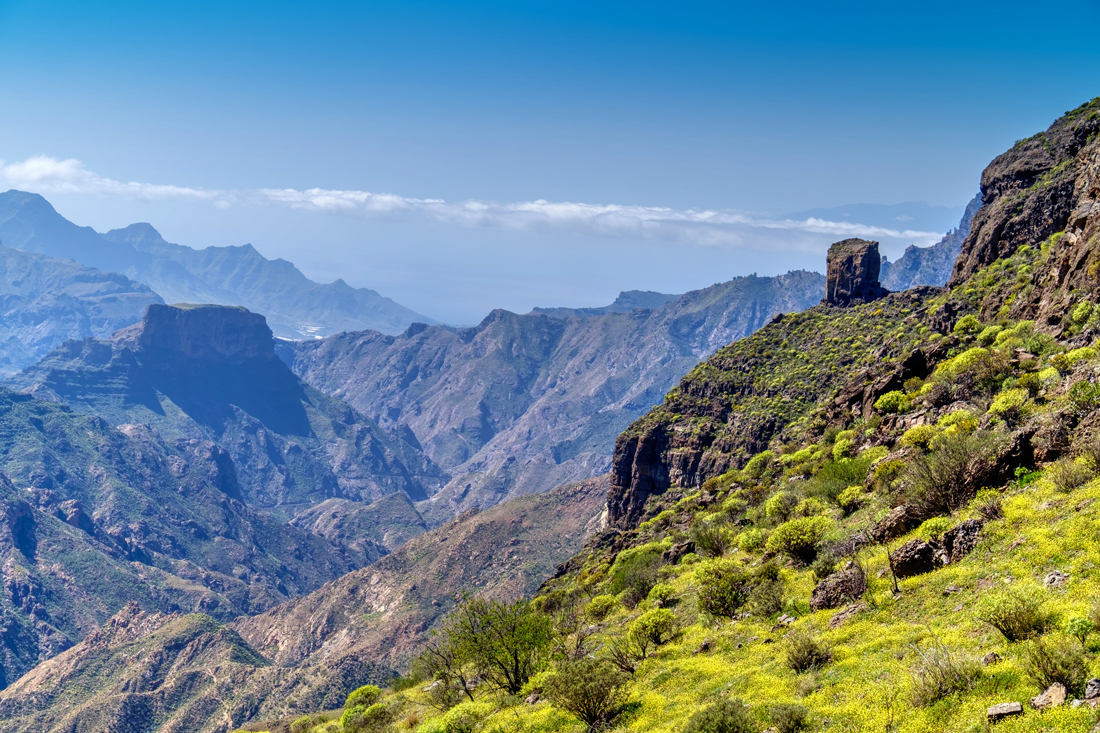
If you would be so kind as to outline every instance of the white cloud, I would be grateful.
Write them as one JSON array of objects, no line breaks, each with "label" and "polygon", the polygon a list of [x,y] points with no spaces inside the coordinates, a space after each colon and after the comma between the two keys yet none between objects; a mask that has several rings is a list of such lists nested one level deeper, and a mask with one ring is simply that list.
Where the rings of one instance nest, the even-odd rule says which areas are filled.
[{"label": "white cloud", "polygon": [[[308,189],[269,189],[224,191],[134,182],[124,183],[100,176],[84,167],[80,160],[38,156],[7,165],[0,161],[0,181],[11,187],[46,194],[82,194],[148,199],[179,199],[210,202],[220,208],[236,203],[277,205],[310,212],[371,217],[411,216],[460,227],[487,227],[514,230],[561,230],[606,237],[632,237],[669,240],[707,246],[738,246],[745,243],[745,232],[756,229],[836,236],[901,240],[929,245],[939,240],[941,233],[894,229],[849,222],[836,222],[813,218],[797,220],[756,217],[734,211],[546,201],[506,202],[471,200],[450,202],[442,199],[412,198],[399,195],[352,190]],[[800,245],[790,242],[790,250]]]}]

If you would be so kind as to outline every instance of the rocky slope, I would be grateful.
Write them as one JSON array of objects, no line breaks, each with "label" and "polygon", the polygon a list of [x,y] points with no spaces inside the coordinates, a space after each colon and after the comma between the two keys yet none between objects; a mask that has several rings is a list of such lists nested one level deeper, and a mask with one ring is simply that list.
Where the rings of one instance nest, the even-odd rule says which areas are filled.
[{"label": "rocky slope", "polygon": [[0,648],[0,685],[7,685],[33,666],[77,642],[131,600],[150,611],[201,611],[221,620],[262,609],[305,592],[387,553],[385,548],[371,543],[349,549],[260,515],[239,500],[242,492],[233,461],[216,444],[199,439],[165,440],[148,426],[126,425],[114,430],[102,418],[77,415],[66,407],[0,389],[0,561],[3,583],[0,605],[4,626]]},{"label": "rocky slope", "polygon": [[102,416],[112,424],[147,424],[169,440],[189,439],[214,441],[233,459],[238,474],[239,500],[291,516],[299,509],[335,497],[369,502],[399,490],[418,500],[427,499],[447,478],[413,445],[300,381],[275,355],[274,340],[262,317],[239,307],[154,305],[149,308],[143,322],[106,340],[88,339],[68,343],[16,378],[13,383],[41,398],[64,402],[77,411]]},{"label": "rocky slope", "polygon": [[100,271],[69,260],[60,260],[0,245],[0,376],[12,374],[33,363],[65,341],[89,336],[104,337],[119,329],[139,321],[146,306],[164,301],[147,287],[118,274]]},{"label": "rocky slope", "polygon": [[615,435],[656,403],[685,371],[721,346],[752,333],[777,313],[799,311],[821,299],[825,279],[817,273],[794,272],[775,278],[746,277],[682,295],[658,308],[558,318],[539,313],[521,315],[496,310],[476,327],[461,330],[417,326],[395,338],[372,332],[341,334],[321,341],[280,344],[279,354],[306,381],[387,426],[409,429],[431,459],[454,475],[451,483],[420,511],[437,523],[472,506],[490,506],[510,496],[546,490],[564,482],[601,474],[608,469]]},{"label": "rocky slope", "polygon": [[348,691],[368,682],[382,683],[404,664],[438,618],[453,605],[456,592],[483,589],[505,599],[533,592],[558,562],[575,553],[598,526],[606,484],[593,480],[471,514],[415,539],[373,567],[349,575],[268,615],[256,615],[223,626],[204,616],[155,615],[127,607],[88,639],[43,665],[0,694],[0,726],[5,732],[121,730],[224,733],[251,719],[286,715],[340,704]]},{"label": "rocky slope", "polygon": [[166,242],[149,224],[136,224],[102,234],[67,221],[40,195],[13,190],[0,194],[0,240],[9,247],[59,258],[66,258],[106,271],[121,273],[148,286],[170,303],[207,303],[243,306],[267,316],[269,325],[278,336],[288,338],[310,338],[351,330],[372,329],[387,333],[399,333],[412,323],[432,321],[368,289],[352,288],[341,280],[325,285],[312,282],[286,260],[266,260],[250,245],[196,249]]},{"label": "rocky slope", "polygon": [[940,242],[930,247],[909,246],[898,260],[892,263],[887,263],[884,257],[881,275],[882,286],[891,291],[899,291],[922,285],[943,286],[948,282],[964,241],[969,234],[973,218],[982,204],[980,194],[969,202],[957,227],[947,233]]}]

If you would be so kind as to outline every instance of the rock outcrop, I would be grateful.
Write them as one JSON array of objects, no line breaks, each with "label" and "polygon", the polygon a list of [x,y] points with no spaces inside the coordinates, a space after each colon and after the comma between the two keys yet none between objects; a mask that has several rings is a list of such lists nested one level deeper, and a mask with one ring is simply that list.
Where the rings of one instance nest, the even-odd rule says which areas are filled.
[{"label": "rock outcrop", "polygon": [[826,293],[822,303],[830,305],[845,306],[877,300],[889,293],[881,285],[879,280],[881,261],[877,242],[853,238],[834,243],[829,249],[827,259]]},{"label": "rock outcrop", "polygon": [[178,304],[173,306],[161,305],[150,305],[136,334],[137,348],[149,350],[163,350],[186,359],[209,360],[234,364],[239,364],[251,359],[275,359],[273,335],[263,316],[241,307]]}]

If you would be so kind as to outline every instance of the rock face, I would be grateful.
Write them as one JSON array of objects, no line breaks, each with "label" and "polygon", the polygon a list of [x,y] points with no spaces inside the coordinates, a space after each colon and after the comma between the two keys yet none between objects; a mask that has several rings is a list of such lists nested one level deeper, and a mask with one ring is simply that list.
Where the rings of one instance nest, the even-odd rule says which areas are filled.
[{"label": "rock face", "polygon": [[944,551],[951,563],[957,562],[973,551],[977,544],[984,523],[976,518],[962,522],[944,533],[942,542]]},{"label": "rock face", "polygon": [[93,339],[68,342],[12,381],[21,388],[41,398],[66,403],[78,411],[104,416],[113,424],[147,425],[169,440],[206,440],[225,450],[236,470],[231,490],[246,503],[272,509],[288,518],[295,511],[281,509],[289,504],[299,511],[333,497],[369,503],[395,491],[403,491],[415,500],[425,500],[446,482],[447,476],[406,436],[389,432],[338,401],[307,386],[275,355],[273,336],[262,316],[234,306],[150,306],[142,323],[119,332],[109,341]]},{"label": "rock face", "polygon": [[888,291],[883,288],[879,281],[881,261],[877,242],[853,238],[834,243],[828,251],[827,259],[826,294],[822,303],[830,305],[842,306],[873,301],[886,295]]}]

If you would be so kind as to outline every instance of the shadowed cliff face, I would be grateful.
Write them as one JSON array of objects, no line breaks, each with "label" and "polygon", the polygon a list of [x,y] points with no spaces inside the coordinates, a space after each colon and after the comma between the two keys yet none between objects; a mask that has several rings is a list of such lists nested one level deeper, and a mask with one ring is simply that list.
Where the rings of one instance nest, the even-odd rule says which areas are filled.
[{"label": "shadowed cliff face", "polygon": [[142,323],[119,333],[110,341],[70,342],[21,375],[15,383],[40,397],[66,402],[79,411],[101,415],[114,423],[147,423],[169,439],[207,439],[223,447],[237,465],[243,500],[288,514],[332,497],[371,501],[394,491],[404,491],[415,500],[427,499],[447,478],[418,448],[300,381],[275,355],[273,338],[262,317],[238,307],[210,306],[151,306]]},{"label": "shadowed cliff face", "polygon": [[869,302],[885,295],[887,291],[880,286],[879,279],[881,260],[877,243],[855,238],[834,243],[828,250],[827,259],[826,293],[822,303],[843,306],[855,303]]}]

